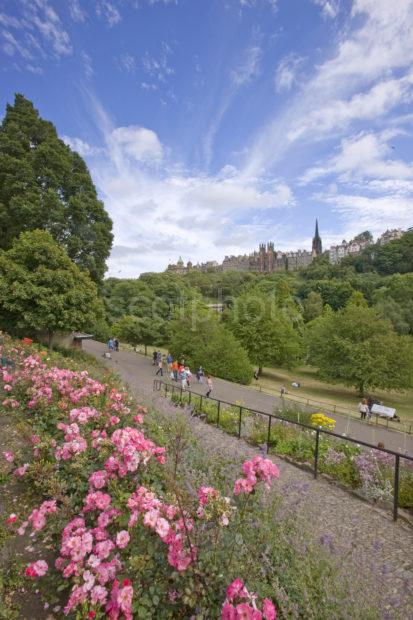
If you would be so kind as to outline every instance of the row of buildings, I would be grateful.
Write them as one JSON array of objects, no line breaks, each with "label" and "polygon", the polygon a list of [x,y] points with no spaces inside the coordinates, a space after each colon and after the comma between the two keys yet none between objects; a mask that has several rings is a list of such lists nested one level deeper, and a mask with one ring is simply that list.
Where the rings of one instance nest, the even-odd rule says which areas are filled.
[{"label": "row of buildings", "polygon": [[[347,256],[353,256],[357,255],[368,246],[373,244],[373,238],[371,234],[362,233],[349,242],[344,239],[340,244],[330,247],[329,252],[329,256],[331,263],[335,264],[339,262]],[[404,232],[400,229],[388,229],[378,238],[376,243],[380,245],[384,245],[394,240],[399,239],[403,236]]]},{"label": "row of buildings", "polygon": [[260,244],[258,251],[248,254],[233,256],[226,256],[221,264],[216,261],[209,261],[205,263],[194,265],[189,260],[185,265],[181,257],[177,263],[168,265],[167,270],[182,275],[192,270],[204,272],[213,271],[228,271],[232,270],[245,271],[252,271],[264,273],[273,272],[294,271],[308,266],[316,256],[322,255],[322,242],[319,233],[317,220],[316,219],[315,233],[312,243],[312,251],[302,250],[287,252],[276,251],[273,241],[266,244]]},{"label": "row of buildings", "polygon": [[[258,251],[249,254],[225,256],[223,262],[211,261],[194,265],[190,260],[185,264],[180,257],[177,263],[168,265],[167,270],[182,275],[192,270],[204,272],[215,271],[227,271],[234,270],[267,273],[272,272],[295,271],[309,266],[314,258],[322,255],[322,241],[319,234],[318,223],[316,219],[315,232],[313,239],[311,251],[305,250],[283,252],[275,250],[274,243],[260,244]],[[331,263],[335,264],[347,256],[354,256],[373,243],[373,236],[369,233],[362,233],[350,241],[343,240],[340,244],[331,246],[328,252]],[[377,240],[378,244],[382,245],[399,238],[405,233],[400,229],[392,229],[384,232]]]}]

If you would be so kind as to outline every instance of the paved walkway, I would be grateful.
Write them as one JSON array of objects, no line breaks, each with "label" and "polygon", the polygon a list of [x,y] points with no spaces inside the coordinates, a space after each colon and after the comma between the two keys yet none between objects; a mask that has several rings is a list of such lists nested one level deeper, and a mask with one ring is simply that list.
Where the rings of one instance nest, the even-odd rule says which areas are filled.
[{"label": "paved walkway", "polygon": [[[413,436],[381,427],[377,427],[374,423],[366,423],[335,414],[336,424],[335,432],[376,445],[380,442],[384,443],[386,448],[413,456]],[[255,390],[235,383],[215,378],[213,380],[214,388],[212,396],[218,399],[232,403],[240,400],[247,407],[268,413],[272,413],[275,407],[282,408],[282,399]],[[125,371],[132,380],[138,376],[141,384],[151,385],[155,376],[156,368],[152,364],[151,358],[130,352],[122,351],[113,354],[113,359],[108,362],[115,368],[121,364],[123,374]],[[84,341],[84,350],[98,357],[102,355],[106,348],[104,344],[93,341]],[[194,376],[190,390],[200,394],[205,394],[205,385],[198,385]],[[169,382],[168,373],[164,372],[163,379]]]},{"label": "paved walkway", "polygon": [[[315,539],[325,545],[342,568],[343,578],[351,579],[358,575],[360,580],[353,587],[361,588],[364,596],[370,595],[380,602],[383,618],[394,620],[413,618],[413,529],[401,520],[393,523],[390,512],[384,512],[346,492],[322,478],[314,480],[311,475],[271,455],[272,460],[279,466],[281,473],[276,492],[281,494],[288,510],[298,510],[311,526]],[[177,411],[167,399],[152,391],[154,369],[149,359],[128,352],[120,352],[111,360],[107,360],[107,365],[117,370],[140,401],[151,402],[160,416],[171,416]],[[203,450],[212,455],[241,464],[247,458],[259,453],[258,449],[192,417],[183,409],[191,429]],[[240,399],[240,391],[251,398],[262,396],[226,382],[216,380],[215,385],[216,396],[230,400]],[[103,345],[89,341],[84,349],[98,357],[102,355]],[[364,620],[360,617],[353,620]]]}]

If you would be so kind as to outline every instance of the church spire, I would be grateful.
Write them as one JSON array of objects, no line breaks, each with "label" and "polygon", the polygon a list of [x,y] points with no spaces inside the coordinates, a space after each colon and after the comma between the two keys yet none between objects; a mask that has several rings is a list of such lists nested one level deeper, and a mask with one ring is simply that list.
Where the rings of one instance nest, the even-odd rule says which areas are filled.
[{"label": "church spire", "polygon": [[314,257],[319,256],[322,254],[322,243],[318,228],[318,219],[316,219],[315,232],[315,234],[312,241],[312,253]]}]

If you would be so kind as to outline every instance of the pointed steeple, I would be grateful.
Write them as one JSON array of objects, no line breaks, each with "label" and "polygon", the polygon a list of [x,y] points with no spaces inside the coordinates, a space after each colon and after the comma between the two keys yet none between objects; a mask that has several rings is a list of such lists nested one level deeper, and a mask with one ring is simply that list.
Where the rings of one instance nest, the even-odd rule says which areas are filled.
[{"label": "pointed steeple", "polygon": [[318,225],[318,219],[316,219],[315,232],[315,234],[312,241],[312,252],[313,256],[320,256],[322,253],[322,242],[319,234]]}]

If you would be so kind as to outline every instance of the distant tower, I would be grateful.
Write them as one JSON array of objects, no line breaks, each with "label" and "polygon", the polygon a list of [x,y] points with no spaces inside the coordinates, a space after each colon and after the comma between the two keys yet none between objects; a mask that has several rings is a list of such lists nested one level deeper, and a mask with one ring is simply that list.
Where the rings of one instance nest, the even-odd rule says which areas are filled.
[{"label": "distant tower", "polygon": [[318,221],[316,218],[315,235],[312,241],[312,253],[314,257],[321,256],[322,252],[322,243],[321,239],[319,235],[318,225]]}]

